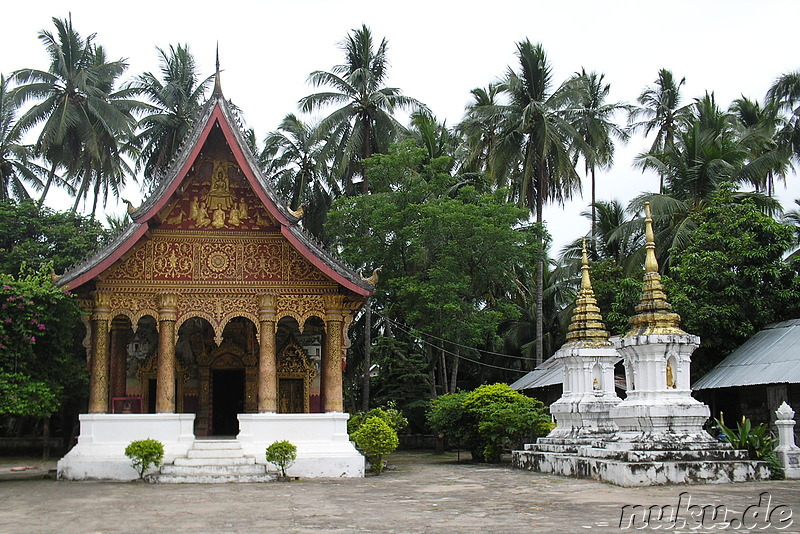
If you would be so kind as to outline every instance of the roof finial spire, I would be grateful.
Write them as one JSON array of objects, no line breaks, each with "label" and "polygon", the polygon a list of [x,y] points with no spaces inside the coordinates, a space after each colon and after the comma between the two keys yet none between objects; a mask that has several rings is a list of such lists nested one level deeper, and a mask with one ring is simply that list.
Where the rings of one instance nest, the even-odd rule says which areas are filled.
[{"label": "roof finial spire", "polygon": [[650,202],[645,202],[645,227],[646,247],[645,269],[643,290],[640,302],[635,308],[636,314],[628,320],[631,328],[626,337],[634,337],[638,335],[665,334],[686,334],[680,327],[680,316],[672,311],[672,307],[668,300],[662,284],[655,252],[655,241],[650,206]]},{"label": "roof finial spire", "polygon": [[567,342],[576,345],[587,347],[610,346],[609,333],[605,329],[602,318],[591,284],[586,243],[585,237],[582,244],[581,285],[570,325],[567,334]]},{"label": "roof finial spire", "polygon": [[222,97],[221,83],[220,76],[220,71],[219,48],[219,44],[217,40],[216,51],[216,61],[215,84],[214,90],[213,92],[214,96]]}]

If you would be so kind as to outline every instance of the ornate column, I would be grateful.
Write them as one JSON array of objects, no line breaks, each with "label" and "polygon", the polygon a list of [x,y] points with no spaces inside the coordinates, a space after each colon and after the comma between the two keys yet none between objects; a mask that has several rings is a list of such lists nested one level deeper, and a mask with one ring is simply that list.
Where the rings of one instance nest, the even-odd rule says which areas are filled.
[{"label": "ornate column", "polygon": [[264,294],[259,296],[259,318],[260,328],[258,382],[258,411],[261,413],[277,411],[277,391],[278,387],[277,378],[276,343],[276,316],[277,296],[273,294]]},{"label": "ornate column", "polygon": [[129,324],[127,320],[123,318],[116,318],[111,321],[110,343],[111,351],[111,379],[110,383],[111,397],[120,397],[126,395],[127,365],[127,351]]},{"label": "ornate column", "polygon": [[109,328],[110,306],[110,296],[107,292],[96,291],[94,295],[94,304],[91,319],[92,332],[91,349],[91,365],[90,386],[89,413],[107,413],[109,402]]},{"label": "ornate column", "polygon": [[343,357],[343,339],[342,335],[343,327],[342,307],[344,297],[340,295],[325,295],[324,300],[326,317],[325,322],[326,336],[323,363],[323,395],[325,412],[343,412],[343,407],[342,365]]},{"label": "ornate column", "polygon": [[177,319],[177,308],[178,294],[168,293],[159,295],[159,309],[158,314],[159,332],[156,401],[156,413],[175,413],[175,323]]}]

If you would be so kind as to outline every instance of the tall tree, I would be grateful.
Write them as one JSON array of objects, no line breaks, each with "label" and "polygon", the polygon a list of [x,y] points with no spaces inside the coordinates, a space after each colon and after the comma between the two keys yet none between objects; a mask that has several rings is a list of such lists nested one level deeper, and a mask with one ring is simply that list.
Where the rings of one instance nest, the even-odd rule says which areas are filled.
[{"label": "tall tree", "polygon": [[152,106],[138,122],[139,132],[133,141],[142,149],[135,167],[144,171],[144,187],[150,188],[154,187],[178,150],[184,137],[191,131],[202,104],[205,93],[214,77],[213,75],[201,80],[195,60],[187,45],[178,44],[177,46],[170,45],[168,50],[157,48],[160,61],[160,76],[147,72],[138,76],[132,86],[147,98]]},{"label": "tall tree", "polygon": [[67,178],[88,179],[88,174],[94,174],[95,183],[101,183],[101,175],[111,163],[108,158],[119,154],[119,145],[125,137],[131,135],[135,122],[131,112],[139,106],[130,90],[113,91],[114,83],[127,67],[125,60],[108,61],[102,48],[94,44],[94,33],[84,39],[73,27],[71,19],[64,20],[52,18],[57,32],[41,31],[38,37],[45,45],[51,61],[48,71],[28,68],[16,71],[11,78],[20,85],[13,90],[17,103],[22,104],[30,100],[38,101],[19,119],[16,127],[23,133],[41,124],[41,130],[35,145],[36,153],[49,163],[49,173],[38,203],[40,207],[56,177],[56,171],[59,167],[65,170]]},{"label": "tall tree", "polygon": [[340,194],[335,181],[330,180],[324,153],[324,139],[319,138],[317,129],[306,124],[294,114],[289,114],[283,120],[276,131],[270,132],[265,139],[265,145],[260,157],[266,173],[271,178],[277,189],[289,202],[290,207],[295,210],[303,206],[304,211],[303,222],[304,227],[318,237],[322,238],[324,224],[333,199]]},{"label": "tall tree", "polygon": [[0,74],[0,201],[13,197],[21,200],[30,199],[26,184],[38,190],[44,187],[41,178],[47,171],[34,162],[32,147],[22,144],[20,131],[14,128],[19,108],[9,94],[9,82]]},{"label": "tall tree", "polygon": [[[494,165],[497,180],[503,180],[506,171],[517,184],[518,200],[536,215],[536,223],[542,224],[544,203],[553,201],[561,203],[571,198],[574,192],[580,190],[580,180],[570,155],[574,147],[584,151],[587,147],[569,121],[569,107],[576,97],[575,85],[566,83],[554,88],[551,67],[541,44],[534,45],[528,40],[517,43],[518,71],[509,67],[501,88],[508,97],[508,103],[494,106],[489,113],[501,120],[499,146],[495,156],[502,160]],[[536,359],[539,364],[544,358],[543,341],[543,312],[544,260],[540,257],[536,271]]]},{"label": "tall tree", "polygon": [[328,139],[327,151],[332,157],[334,170],[343,183],[343,189],[349,194],[356,194],[353,177],[362,176],[361,192],[369,193],[369,180],[364,171],[362,161],[375,153],[385,153],[390,145],[405,128],[393,117],[396,110],[426,110],[425,105],[411,97],[404,96],[398,88],[385,87],[388,63],[386,39],[382,39],[376,49],[371,31],[365,24],[350,33],[341,45],[346,59],[344,64],[333,67],[332,71],[315,71],[310,74],[309,81],[314,87],[329,86],[331,91],[312,94],[301,99],[299,103],[303,112],[310,112],[335,107],[317,126]]},{"label": "tall tree", "polygon": [[780,75],[769,89],[766,96],[767,104],[773,105],[785,114],[786,122],[779,135],[781,146],[790,151],[796,160],[800,160],[800,70]]},{"label": "tall tree", "polygon": [[[632,109],[628,119],[632,130],[643,129],[646,136],[655,131],[655,139],[648,153],[653,154],[666,152],[672,145],[676,132],[680,125],[681,120],[685,117],[688,111],[686,106],[680,106],[682,96],[679,89],[686,82],[684,77],[678,82],[670,70],[661,68],[654,86],[647,86],[638,99],[640,106]],[[664,192],[663,176],[660,183],[659,194]]]},{"label": "tall tree", "polygon": [[608,103],[607,99],[610,91],[610,84],[604,82],[604,74],[582,71],[575,74],[571,83],[577,84],[577,98],[572,120],[573,125],[588,149],[582,151],[586,171],[591,177],[591,236],[593,240],[596,232],[596,168],[609,168],[613,163],[615,145],[614,140],[627,141],[629,133],[614,122],[614,117],[619,111],[626,110],[630,111],[630,106],[620,102]]}]

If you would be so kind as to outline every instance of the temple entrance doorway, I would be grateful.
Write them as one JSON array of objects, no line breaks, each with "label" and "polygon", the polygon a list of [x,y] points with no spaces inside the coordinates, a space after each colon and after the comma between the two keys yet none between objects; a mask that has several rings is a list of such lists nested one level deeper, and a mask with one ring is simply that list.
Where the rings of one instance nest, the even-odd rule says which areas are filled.
[{"label": "temple entrance doorway", "polygon": [[216,369],[212,371],[212,436],[236,436],[239,431],[239,426],[237,414],[244,412],[245,387],[245,369],[228,370]]}]

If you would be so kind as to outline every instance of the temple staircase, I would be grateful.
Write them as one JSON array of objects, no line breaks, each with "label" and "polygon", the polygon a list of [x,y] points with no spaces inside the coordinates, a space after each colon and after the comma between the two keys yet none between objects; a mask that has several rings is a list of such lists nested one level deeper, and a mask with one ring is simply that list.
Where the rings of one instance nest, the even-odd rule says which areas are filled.
[{"label": "temple staircase", "polygon": [[244,483],[269,482],[277,479],[276,474],[268,473],[264,464],[256,464],[255,457],[245,455],[239,442],[235,439],[216,439],[210,440],[204,439],[195,441],[185,457],[176,457],[173,463],[162,465],[158,474],[148,476],[148,480],[153,483],[229,483],[233,482]]}]

